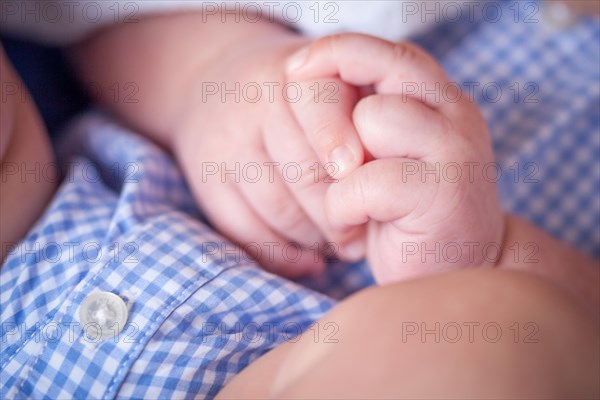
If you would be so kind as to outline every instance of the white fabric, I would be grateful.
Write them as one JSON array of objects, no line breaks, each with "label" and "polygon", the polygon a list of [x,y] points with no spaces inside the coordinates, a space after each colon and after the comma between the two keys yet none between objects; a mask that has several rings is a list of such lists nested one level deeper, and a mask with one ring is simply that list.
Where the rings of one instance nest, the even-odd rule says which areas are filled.
[{"label": "white fabric", "polygon": [[[2,32],[52,45],[68,45],[84,39],[92,33],[106,26],[117,23],[137,23],[143,16],[160,13],[191,11],[200,11],[206,14],[216,13],[217,8],[239,12],[242,18],[252,22],[260,12],[263,17],[284,23],[311,37],[316,37],[339,32],[351,31],[371,34],[391,40],[397,40],[418,32],[443,19],[453,18],[456,10],[465,2],[444,0],[431,2],[401,0],[349,1],[276,1],[266,0],[250,1],[246,0],[230,1],[166,1],[162,0],[122,1],[50,1],[29,0],[25,1],[1,1],[0,6],[0,24]],[[227,21],[237,18],[233,13],[225,15]]]}]

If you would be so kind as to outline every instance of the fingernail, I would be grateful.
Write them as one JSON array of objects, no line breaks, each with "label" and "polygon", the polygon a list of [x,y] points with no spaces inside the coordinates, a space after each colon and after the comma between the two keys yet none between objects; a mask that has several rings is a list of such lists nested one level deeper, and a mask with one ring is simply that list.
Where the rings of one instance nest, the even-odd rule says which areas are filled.
[{"label": "fingernail", "polygon": [[[353,167],[354,160],[354,156],[350,148],[345,145],[341,145],[333,149],[330,153],[328,161],[336,165],[336,173],[344,173]],[[332,178],[336,178],[333,175]]]},{"label": "fingernail", "polygon": [[308,52],[308,47],[304,47],[297,51],[292,55],[288,59],[286,65],[286,69],[289,73],[297,70],[301,68],[305,63],[307,58]]},{"label": "fingernail", "polygon": [[344,247],[344,252],[350,261],[357,261],[361,259],[365,256],[366,250],[366,242],[364,238],[360,238],[351,242]]}]

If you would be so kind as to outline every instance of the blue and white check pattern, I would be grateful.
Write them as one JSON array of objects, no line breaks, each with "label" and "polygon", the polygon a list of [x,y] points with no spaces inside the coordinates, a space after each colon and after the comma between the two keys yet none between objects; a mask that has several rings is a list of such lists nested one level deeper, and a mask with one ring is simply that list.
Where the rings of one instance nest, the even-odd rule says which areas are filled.
[{"label": "blue and white check pattern", "polygon": [[[227,256],[230,245],[203,222],[174,162],[158,148],[99,114],[90,113],[71,125],[68,143],[78,156],[45,214],[8,258],[0,272],[1,325],[0,398],[154,398],[213,397],[226,381],[262,354],[305,329],[348,293],[373,283],[365,264],[330,266],[326,275],[296,283],[268,274],[248,260]],[[504,20],[494,23],[483,21],[442,26],[418,40],[441,61],[456,82],[498,82],[507,97],[514,82],[521,83],[521,98],[527,94],[522,84],[536,82],[538,103],[504,100],[493,103],[479,96],[477,100],[490,124],[498,162],[505,172],[498,183],[505,208],[528,218],[564,241],[597,258],[600,254],[600,130],[598,105],[600,97],[600,26],[597,21],[585,20],[565,31],[551,31],[542,24],[527,24]],[[104,290],[122,296],[129,308],[129,323],[116,339],[96,341],[78,323],[78,307],[88,294]],[[535,162],[534,179],[514,179],[514,162],[524,175],[532,172],[524,165]]]},{"label": "blue and white check pattern", "polygon": [[[478,19],[473,23],[465,13],[461,22],[441,26],[417,41],[439,59],[453,81],[463,86],[466,93],[473,87],[474,98],[487,120],[494,143],[496,161],[503,173],[498,179],[499,191],[504,208],[524,217],[571,246],[598,259],[600,254],[600,26],[597,19],[587,18],[565,29],[556,29],[544,22],[543,14],[536,2],[505,2],[498,22],[491,22],[495,17],[482,18],[481,13],[473,13]],[[495,90],[496,83],[501,88],[500,97]],[[495,178],[493,168],[488,176]],[[521,10],[516,18],[515,9]],[[481,90],[487,85],[488,92]]]},{"label": "blue and white check pattern", "polygon": [[[117,396],[143,398],[189,397],[193,395],[214,396],[225,381],[262,354],[285,340],[290,340],[308,327],[335,303],[330,298],[263,271],[194,216],[192,199],[177,168],[167,155],[144,139],[126,131],[101,115],[89,114],[75,124],[71,141],[87,157],[74,160],[70,171],[47,212],[2,267],[2,352],[1,356],[2,398],[26,397],[41,398],[111,398]],[[84,298],[97,291],[112,292],[126,299],[130,308],[128,324],[118,338],[95,341],[95,331],[89,332],[78,322],[78,309]],[[97,179],[98,174],[105,176],[105,185]]]}]

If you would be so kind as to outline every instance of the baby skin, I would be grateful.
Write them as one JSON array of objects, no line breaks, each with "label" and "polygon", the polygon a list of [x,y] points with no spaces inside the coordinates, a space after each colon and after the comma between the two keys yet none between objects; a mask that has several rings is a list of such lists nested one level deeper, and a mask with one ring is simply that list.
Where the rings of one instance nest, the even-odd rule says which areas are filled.
[{"label": "baby skin", "polygon": [[[367,255],[378,282],[388,285],[366,290],[341,303],[318,323],[297,342],[283,344],[239,374],[221,393],[220,398],[559,398],[563,397],[592,398],[600,393],[595,375],[600,371],[599,359],[587,352],[598,349],[598,266],[571,252],[525,222],[501,211],[493,184],[483,180],[451,182],[402,179],[403,163],[488,162],[494,160],[486,126],[476,106],[467,100],[430,102],[418,93],[404,94],[402,82],[417,82],[419,87],[434,87],[434,82],[448,83],[440,66],[419,48],[407,43],[395,44],[367,36],[347,34],[321,39],[295,54],[288,63],[288,78],[296,80],[337,77],[353,85],[373,85],[374,94],[360,99],[351,116],[360,142],[370,160],[330,187],[325,198],[326,213],[332,225],[342,230],[367,223]],[[477,256],[449,263],[403,262],[398,255],[404,243],[418,237],[427,243],[487,240],[505,245],[534,240],[540,247],[540,260],[532,265],[505,257],[492,264]],[[544,334],[544,345],[505,337],[493,345],[475,336],[456,341],[436,339],[435,334],[415,333],[413,321],[421,321],[420,328],[460,321],[496,321],[507,326],[516,321],[533,321]],[[334,343],[315,339],[325,337],[332,322],[339,328],[340,339]],[[575,323],[587,337],[584,346],[568,333]],[[311,143],[328,142],[322,132],[305,129]],[[312,110],[302,105],[293,107],[298,119],[308,118]],[[550,344],[575,348],[568,356],[546,347]],[[318,155],[325,156],[317,144],[313,147]],[[471,266],[479,266],[478,270],[459,270]],[[414,280],[407,279],[432,274],[437,275]],[[579,365],[573,370],[565,365]]]},{"label": "baby skin", "polygon": [[[196,200],[213,225],[224,235],[247,249],[265,269],[292,278],[323,270],[325,254],[315,259],[315,249],[327,249],[326,243],[335,243],[338,259],[355,260],[366,255],[379,284],[469,267],[506,268],[531,272],[553,281],[594,309],[599,305],[597,283],[598,269],[593,263],[524,221],[501,211],[494,184],[484,178],[480,167],[494,160],[486,124],[476,106],[458,92],[435,96],[406,88],[447,88],[448,79],[441,67],[422,50],[408,43],[395,44],[364,35],[342,34],[312,42],[266,19],[255,23],[196,13],[151,17],[139,23],[119,25],[100,33],[71,50],[71,56],[83,82],[94,82],[106,89],[99,102],[137,130],[143,132],[174,154],[187,178]],[[235,88],[236,82],[240,86],[269,84],[280,89],[289,82],[300,88],[301,98],[291,101],[281,89],[252,101],[225,95],[208,96],[207,87]],[[207,163],[232,171],[237,164],[276,165],[272,180],[238,180],[222,173],[204,174]],[[114,102],[108,89],[116,82],[137,82],[140,100],[134,103]],[[300,246],[302,257],[291,264],[278,252],[270,252],[266,243]],[[430,174],[407,172],[432,170],[457,164],[461,179],[438,179]],[[534,242],[536,262],[516,256],[509,246],[523,246]],[[280,167],[290,164],[301,165],[300,181],[287,180]],[[424,255],[425,249],[451,249],[458,244],[459,256],[449,251],[443,259]],[[417,254],[408,255],[407,242],[421,246]],[[491,242],[499,255],[488,255],[482,247]],[[202,42],[202,51],[198,51],[198,38],[212,38]],[[271,175],[265,166],[262,177]],[[160,63],[155,57],[160,49]]]},{"label": "baby skin", "polygon": [[[340,334],[338,344],[324,343],[305,333],[297,342],[283,344],[250,365],[224,388],[221,398],[368,398],[434,398],[598,397],[599,278],[597,265],[524,221],[501,211],[494,185],[475,173],[454,181],[429,179],[402,171],[454,163],[463,166],[494,161],[488,131],[477,107],[464,96],[457,102],[406,91],[405,81],[429,88],[449,81],[440,66],[422,50],[408,43],[392,43],[364,35],[346,34],[323,38],[312,43],[273,23],[223,23],[220,17],[189,13],[152,18],[108,29],[72,49],[71,57],[81,79],[108,88],[115,82],[137,82],[140,97],[137,103],[116,103],[102,96],[99,103],[175,155],[202,210],[220,232],[242,246],[260,241],[252,254],[263,267],[277,274],[294,277],[322,271],[325,255],[315,260],[313,251],[293,264],[261,247],[261,243],[293,244],[304,248],[333,241],[338,247],[338,258],[353,260],[366,256],[380,285],[343,301],[319,322],[336,322]],[[540,340],[533,345],[504,335],[498,343],[464,340],[457,343],[402,339],[406,321],[428,323],[494,321],[507,329],[514,323],[536,322]],[[272,182],[225,181],[204,176],[201,172],[205,163],[298,163],[306,179],[293,183],[281,178],[281,171]],[[297,82],[304,95],[293,103],[276,91],[274,100],[265,96],[255,102],[222,101],[221,96],[206,97],[206,83],[262,82]],[[418,256],[401,258],[404,242],[426,243],[427,248],[453,243],[496,243],[503,254],[490,262],[478,248],[446,263]],[[508,256],[508,246],[533,242],[539,247],[535,264]],[[328,102],[327,82],[336,85],[335,102]],[[11,146],[3,144],[2,161],[11,155]],[[334,180],[328,178],[327,164],[335,166]],[[7,227],[15,238],[27,230]],[[316,181],[311,167],[316,163],[321,167]]]}]

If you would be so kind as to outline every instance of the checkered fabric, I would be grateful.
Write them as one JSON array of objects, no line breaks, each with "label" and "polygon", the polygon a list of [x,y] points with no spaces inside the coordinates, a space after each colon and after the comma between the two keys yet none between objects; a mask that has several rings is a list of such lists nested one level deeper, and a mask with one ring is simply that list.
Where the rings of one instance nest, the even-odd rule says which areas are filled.
[{"label": "checkered fabric", "polygon": [[[70,162],[71,168],[47,212],[10,256],[1,270],[2,332],[1,374],[2,378],[2,398],[28,397],[39,398],[111,398],[116,396],[142,398],[180,398],[194,395],[213,397],[225,381],[262,354],[283,341],[292,339],[307,328],[333,304],[333,300],[299,285],[265,272],[198,219],[189,193],[177,168],[168,156],[142,138],[130,133],[99,114],[91,114],[77,121],[70,144],[83,150],[83,156]],[[112,292],[126,299],[129,309],[128,322],[121,334],[112,339],[101,340],[78,320],[78,308],[87,295],[100,291]]]},{"label": "checkered fabric", "polygon": [[[331,265],[324,276],[293,282],[268,274],[245,258],[203,222],[174,162],[158,148],[99,113],[87,113],[69,128],[68,143],[74,157],[56,196],[41,219],[11,253],[0,271],[1,341],[0,368],[1,398],[166,398],[213,397],[226,381],[262,354],[286,340],[291,340],[349,293],[373,283],[365,264]],[[600,23],[586,19],[565,30],[553,30],[541,23],[527,23],[506,17],[496,22],[481,19],[444,25],[417,40],[445,65],[452,78],[466,88],[494,83],[486,93],[475,88],[474,95],[489,122],[502,175],[497,179],[505,208],[522,215],[585,253],[600,257],[600,132],[599,113],[600,85]],[[115,339],[98,340],[78,322],[80,303],[90,294],[99,291],[113,292],[125,300],[130,312],[127,325]],[[503,5],[504,15],[512,16],[509,2]],[[503,91],[500,99],[494,91],[498,86]]]},{"label": "checkered fabric", "polygon": [[544,21],[542,9],[536,1],[503,2],[499,17],[491,11],[485,16],[482,6],[474,8],[473,19],[464,12],[462,21],[444,25],[416,40],[441,62],[453,81],[462,86],[465,93],[471,93],[487,120],[494,143],[497,166],[492,166],[484,172],[489,179],[496,180],[504,208],[524,217],[554,236],[596,259],[600,258],[600,25],[597,19],[588,18],[564,29],[555,28]]}]

